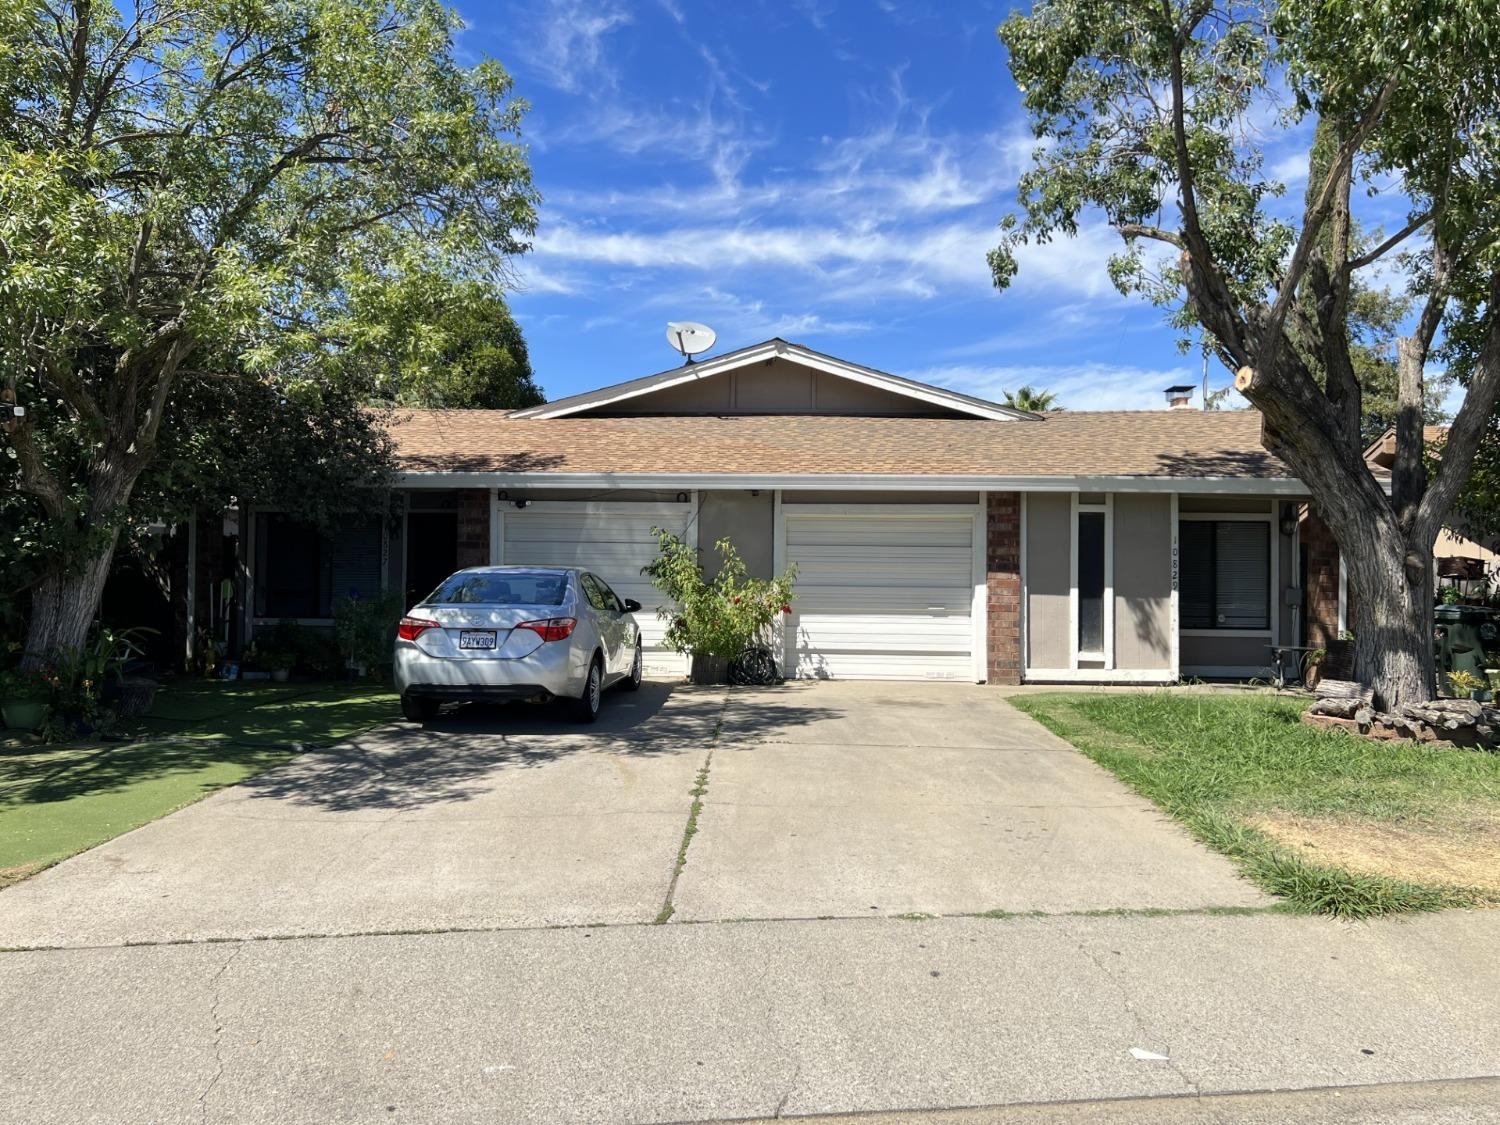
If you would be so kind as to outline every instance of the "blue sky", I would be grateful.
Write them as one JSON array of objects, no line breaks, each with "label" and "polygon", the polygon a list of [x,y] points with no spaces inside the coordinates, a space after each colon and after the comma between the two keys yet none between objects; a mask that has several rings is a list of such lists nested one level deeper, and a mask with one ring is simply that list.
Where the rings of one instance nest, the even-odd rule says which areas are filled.
[{"label": "blue sky", "polygon": [[524,130],[543,203],[535,250],[519,264],[522,288],[510,298],[526,334],[539,380],[552,398],[675,366],[663,333],[668,319],[700,320],[718,330],[720,352],[777,335],[881,369],[991,398],[1026,383],[1057,391],[1063,405],[1077,409],[1161,408],[1163,387],[1200,377],[1199,359],[1180,354],[1159,310],[1114,292],[1104,266],[1117,238],[1101,225],[1028,253],[1016,283],[1003,295],[991,287],[984,259],[1033,145],[994,30],[1011,6],[1008,0],[916,3],[905,0],[744,0],[735,4],[666,0],[523,0],[487,5],[467,0],[462,49],[502,60],[532,107]]}]

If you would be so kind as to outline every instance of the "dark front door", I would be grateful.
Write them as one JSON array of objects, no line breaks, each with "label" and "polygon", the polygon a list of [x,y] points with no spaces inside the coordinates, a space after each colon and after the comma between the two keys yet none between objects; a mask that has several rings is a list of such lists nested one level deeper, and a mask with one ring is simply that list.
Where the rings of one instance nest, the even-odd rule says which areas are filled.
[{"label": "dark front door", "polygon": [[406,604],[408,608],[427,596],[457,569],[457,515],[451,512],[412,512],[407,515]]}]

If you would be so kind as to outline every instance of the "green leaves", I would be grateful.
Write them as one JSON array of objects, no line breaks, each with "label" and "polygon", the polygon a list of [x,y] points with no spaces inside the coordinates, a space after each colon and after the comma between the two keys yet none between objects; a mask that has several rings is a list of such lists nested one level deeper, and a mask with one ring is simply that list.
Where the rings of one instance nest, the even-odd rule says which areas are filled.
[{"label": "green leaves", "polygon": [[[453,47],[457,16],[435,0],[210,0],[184,5],[144,0],[127,8],[65,0],[46,9],[24,0],[0,0],[0,377],[29,411],[0,468],[0,486],[38,498],[26,511],[79,529],[114,527],[149,500],[159,515],[183,501],[266,487],[268,474],[242,454],[232,421],[276,437],[265,448],[308,459],[280,477],[319,491],[381,479],[372,467],[378,444],[357,411],[378,380],[358,359],[360,345],[380,337],[398,353],[428,355],[392,332],[421,337],[422,322],[386,322],[382,305],[361,299],[373,282],[398,289],[416,277],[436,295],[482,279],[493,301],[511,258],[529,247],[537,200],[519,130],[524,109],[499,63],[460,66]],[[206,401],[245,411],[243,416],[204,414]],[[328,471],[337,451],[351,455],[344,474]],[[513,361],[511,384],[523,388],[530,374]],[[301,472],[323,472],[321,488]]]},{"label": "green leaves", "polygon": [[706,580],[695,549],[670,532],[654,528],[661,549],[658,558],[643,571],[663,593],[668,604],[657,612],[668,625],[664,643],[676,652],[736,659],[754,642],[763,638],[774,622],[789,611],[796,574],[795,564],[777,578],[766,580],[747,577],[745,565],[730,540],[721,538],[714,546],[721,559],[717,576]]}]

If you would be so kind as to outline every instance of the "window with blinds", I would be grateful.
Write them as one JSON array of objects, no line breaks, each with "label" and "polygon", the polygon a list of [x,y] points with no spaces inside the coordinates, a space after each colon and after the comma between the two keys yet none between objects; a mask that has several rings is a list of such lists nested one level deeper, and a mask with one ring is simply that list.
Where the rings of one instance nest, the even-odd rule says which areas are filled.
[{"label": "window with blinds", "polygon": [[1181,569],[1179,611],[1183,629],[1270,630],[1270,570],[1271,526],[1267,521],[1191,520],[1180,524]]}]

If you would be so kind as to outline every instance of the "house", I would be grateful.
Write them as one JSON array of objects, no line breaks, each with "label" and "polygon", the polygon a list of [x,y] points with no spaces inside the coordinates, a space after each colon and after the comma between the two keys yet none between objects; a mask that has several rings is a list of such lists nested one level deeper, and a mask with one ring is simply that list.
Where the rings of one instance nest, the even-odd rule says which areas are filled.
[{"label": "house", "polygon": [[[1322,646],[1340,636],[1349,626],[1352,594],[1337,542],[1310,504],[1302,513],[1300,538],[1305,556],[1304,565],[1308,601],[1309,643]],[[1467,592],[1482,593],[1489,583],[1500,583],[1500,543],[1484,543],[1446,527],[1441,530],[1434,545],[1435,583],[1440,587],[1447,582],[1461,583]],[[1395,455],[1395,431],[1392,427],[1366,449],[1365,460],[1376,477],[1388,486]],[[1447,432],[1444,426],[1426,426],[1423,436],[1429,451],[1440,449]]]},{"label": "house", "polygon": [[777,338],[716,357],[516,412],[417,410],[400,413],[392,430],[399,460],[397,520],[352,527],[329,540],[267,511],[247,512],[241,532],[248,573],[247,633],[281,617],[325,622],[345,588],[403,590],[410,605],[455,568],[480,564],[584,564],[648,608],[638,615],[655,671],[681,671],[682,658],[662,649],[655,593],[639,572],[655,555],[654,526],[669,529],[704,548],[727,536],[758,576],[798,565],[794,610],[784,625],[783,673],[803,677],[1162,683],[1185,677],[1265,676],[1272,644],[1294,644],[1304,632],[1298,513],[1307,491],[1261,444],[1261,418],[1255,411],[1069,412],[1040,416],[895,376]]}]

